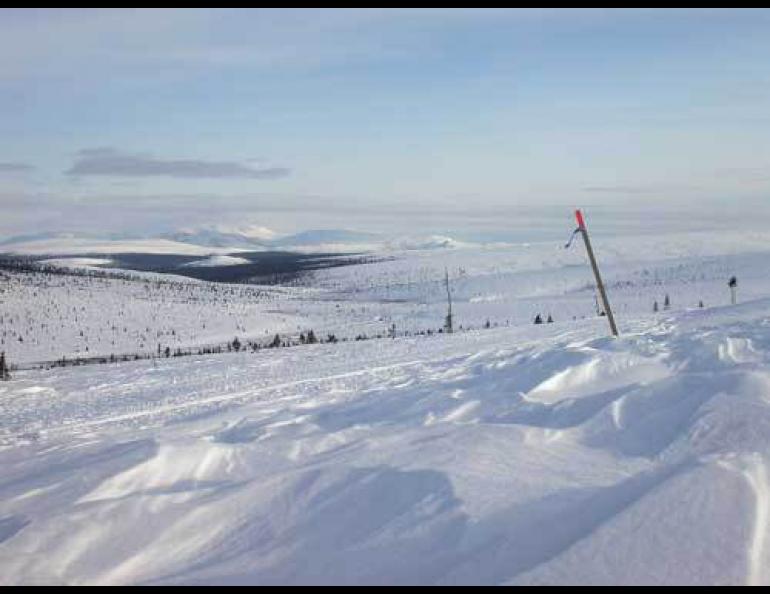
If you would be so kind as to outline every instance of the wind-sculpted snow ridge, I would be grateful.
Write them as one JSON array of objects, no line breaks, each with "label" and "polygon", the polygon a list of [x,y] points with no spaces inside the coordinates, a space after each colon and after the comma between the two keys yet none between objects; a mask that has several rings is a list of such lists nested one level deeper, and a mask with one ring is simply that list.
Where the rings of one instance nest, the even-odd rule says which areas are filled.
[{"label": "wind-sculpted snow ridge", "polygon": [[20,372],[0,386],[0,583],[7,584],[763,584],[770,582],[768,531],[770,488],[767,465],[770,452],[770,300],[625,324],[621,339],[602,338],[604,320],[487,330],[433,338],[417,337],[240,354],[37,372]]}]

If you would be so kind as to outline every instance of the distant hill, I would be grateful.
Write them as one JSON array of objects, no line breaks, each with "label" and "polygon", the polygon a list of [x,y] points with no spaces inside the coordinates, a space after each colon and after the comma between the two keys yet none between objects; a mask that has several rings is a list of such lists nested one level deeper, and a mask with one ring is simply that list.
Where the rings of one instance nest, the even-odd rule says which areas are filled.
[{"label": "distant hill", "polygon": [[253,225],[239,226],[212,225],[194,228],[182,229],[157,236],[134,236],[121,234],[63,233],[44,232],[17,236],[0,240],[0,252],[35,255],[67,255],[131,253],[193,255],[229,254],[236,252],[291,251],[306,253],[385,252],[413,250],[451,249],[470,246],[450,237],[438,235],[422,236],[388,236],[376,233],[339,229],[318,229],[282,236],[267,228]]},{"label": "distant hill", "polygon": [[356,244],[382,242],[385,238],[381,235],[372,233],[346,230],[330,229],[332,230],[309,230],[277,239],[272,241],[270,244],[276,247],[295,246],[306,246],[330,244]]}]

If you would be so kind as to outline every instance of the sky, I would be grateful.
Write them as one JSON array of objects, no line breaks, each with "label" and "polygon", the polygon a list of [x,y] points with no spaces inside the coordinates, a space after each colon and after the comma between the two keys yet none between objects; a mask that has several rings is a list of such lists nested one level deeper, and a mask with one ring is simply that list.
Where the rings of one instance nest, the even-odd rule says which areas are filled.
[{"label": "sky", "polygon": [[502,236],[510,229],[551,214],[569,217],[575,205],[601,213],[621,213],[642,225],[688,224],[697,227],[720,219],[760,225],[770,221],[770,28],[770,11],[763,9],[530,9],[0,9],[0,233],[6,236],[52,230],[147,234],[214,223],[260,225],[285,234],[313,227]]}]

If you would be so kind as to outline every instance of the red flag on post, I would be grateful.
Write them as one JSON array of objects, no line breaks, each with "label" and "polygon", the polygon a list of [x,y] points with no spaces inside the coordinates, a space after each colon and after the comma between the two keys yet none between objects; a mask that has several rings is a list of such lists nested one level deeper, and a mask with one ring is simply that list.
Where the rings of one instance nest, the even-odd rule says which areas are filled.
[{"label": "red flag on post", "polygon": [[585,229],[585,225],[582,213],[580,209],[576,209],[575,214],[578,226],[581,230]]}]

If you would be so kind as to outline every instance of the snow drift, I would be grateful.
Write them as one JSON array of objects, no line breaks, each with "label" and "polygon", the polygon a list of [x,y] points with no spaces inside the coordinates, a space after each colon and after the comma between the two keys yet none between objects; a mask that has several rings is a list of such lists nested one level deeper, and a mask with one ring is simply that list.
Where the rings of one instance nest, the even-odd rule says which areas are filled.
[{"label": "snow drift", "polygon": [[389,341],[312,346],[252,354],[16,374],[13,381],[1,384],[0,583],[94,584],[767,584],[770,580],[768,457],[770,453],[770,301],[762,300],[736,307],[679,313],[663,320],[627,323],[619,340],[601,338],[603,320]]}]

